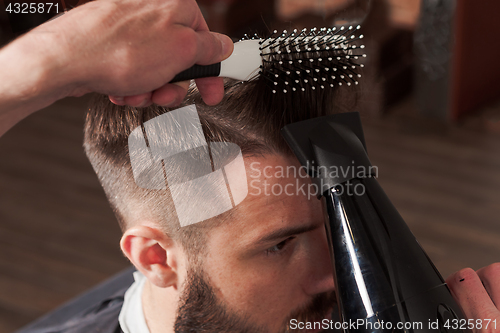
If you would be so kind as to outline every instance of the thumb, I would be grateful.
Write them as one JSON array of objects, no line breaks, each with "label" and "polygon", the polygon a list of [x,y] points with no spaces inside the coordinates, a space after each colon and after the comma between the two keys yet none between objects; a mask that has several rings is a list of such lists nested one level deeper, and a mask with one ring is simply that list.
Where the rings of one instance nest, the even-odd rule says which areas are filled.
[{"label": "thumb", "polygon": [[197,55],[195,63],[201,65],[209,65],[220,62],[225,59],[229,57],[233,51],[234,46],[232,40],[228,36],[221,34],[208,31],[198,31],[197,34]]}]

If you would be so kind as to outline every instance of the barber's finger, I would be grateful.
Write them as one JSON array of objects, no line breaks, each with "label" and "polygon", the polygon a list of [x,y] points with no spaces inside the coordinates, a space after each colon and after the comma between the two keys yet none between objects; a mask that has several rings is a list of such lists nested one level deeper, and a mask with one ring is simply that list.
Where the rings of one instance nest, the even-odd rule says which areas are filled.
[{"label": "barber's finger", "polygon": [[479,277],[475,271],[470,268],[465,268],[449,277],[446,281],[452,292],[456,300],[462,308],[467,318],[480,319],[490,318],[494,315],[498,315],[498,311],[490,297],[486,291]]},{"label": "barber's finger", "polygon": [[145,93],[137,95],[127,96],[124,97],[125,104],[129,105],[133,107],[145,107],[151,105],[151,97],[152,93],[150,91],[149,93]]},{"label": "barber's finger", "polygon": [[181,103],[185,96],[189,87],[190,81],[183,81],[170,84],[170,83],[163,86],[155,90],[152,95],[151,99],[153,103],[157,104],[162,106],[169,107],[175,106]]},{"label": "barber's finger", "polygon": [[500,309],[500,263],[495,263],[488,266],[482,268],[477,271],[477,273],[483,284],[486,290],[490,296],[497,308]]},{"label": "barber's finger", "polygon": [[197,87],[204,101],[208,105],[215,105],[221,102],[223,98],[224,94],[224,89],[223,78],[217,77],[208,77],[206,78],[201,78],[195,80]]},{"label": "barber's finger", "polygon": [[197,49],[198,51],[196,55],[195,63],[201,65],[208,65],[212,64],[217,63],[229,57],[233,51],[234,46],[232,40],[227,36],[222,34],[205,31],[200,31],[196,33],[197,35]]}]

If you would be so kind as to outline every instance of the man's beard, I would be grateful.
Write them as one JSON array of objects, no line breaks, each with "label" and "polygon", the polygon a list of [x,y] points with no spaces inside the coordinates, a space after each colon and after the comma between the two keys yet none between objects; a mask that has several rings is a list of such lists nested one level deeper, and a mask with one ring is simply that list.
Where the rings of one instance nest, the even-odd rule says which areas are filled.
[{"label": "man's beard", "polygon": [[[248,317],[239,315],[232,311],[218,299],[203,270],[197,269],[198,270],[188,272],[187,282],[180,299],[177,316],[174,327],[175,333],[221,333],[225,332],[238,333],[269,333],[269,330],[250,322]],[[302,322],[316,320],[322,320],[329,310],[331,311],[335,301],[335,292],[317,294],[310,303],[293,312],[282,324],[282,328],[278,332],[292,332],[287,328],[291,318]],[[271,304],[262,304],[265,306]]]}]

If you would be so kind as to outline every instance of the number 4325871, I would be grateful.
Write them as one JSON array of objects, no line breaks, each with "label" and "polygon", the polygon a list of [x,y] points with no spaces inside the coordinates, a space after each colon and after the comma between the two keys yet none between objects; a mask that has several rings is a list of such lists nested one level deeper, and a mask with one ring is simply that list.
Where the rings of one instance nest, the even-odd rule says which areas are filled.
[{"label": "number 4325871", "polygon": [[57,15],[59,12],[58,3],[9,3],[6,8],[6,12],[10,13],[19,14],[32,14],[37,13],[41,14],[46,13],[50,13],[53,9]]}]

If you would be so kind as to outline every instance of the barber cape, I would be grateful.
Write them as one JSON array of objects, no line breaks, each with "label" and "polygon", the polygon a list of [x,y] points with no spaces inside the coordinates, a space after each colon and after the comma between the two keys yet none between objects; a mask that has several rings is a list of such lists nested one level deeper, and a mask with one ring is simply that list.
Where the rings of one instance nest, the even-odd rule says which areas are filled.
[{"label": "barber cape", "polygon": [[[142,308],[142,293],[146,280],[145,276],[136,270],[133,275],[135,281],[130,286],[130,282],[126,283],[123,287],[116,292],[93,305],[81,309],[80,303],[68,304],[52,314],[50,314],[39,324],[31,325],[26,328],[19,331],[16,333],[94,333],[150,333],[146,323]],[[75,308],[80,309],[75,315],[65,319],[67,312],[73,312]]]},{"label": "barber cape", "polygon": [[[105,299],[101,302],[89,308],[84,310],[79,314],[68,320],[62,323],[56,323],[52,326],[27,328],[17,332],[18,333],[104,333],[124,333],[119,324],[118,318],[124,302],[124,295],[128,288],[127,286],[110,297]],[[53,321],[57,321],[56,317]]]},{"label": "barber cape", "polygon": [[104,299],[98,303],[80,312],[68,320],[57,323],[60,319],[57,315],[50,320],[55,324],[41,327],[36,326],[18,331],[18,333],[120,333],[150,333],[145,320],[142,308],[142,291],[147,278],[139,272],[133,272],[135,282],[121,289],[111,296]]}]

